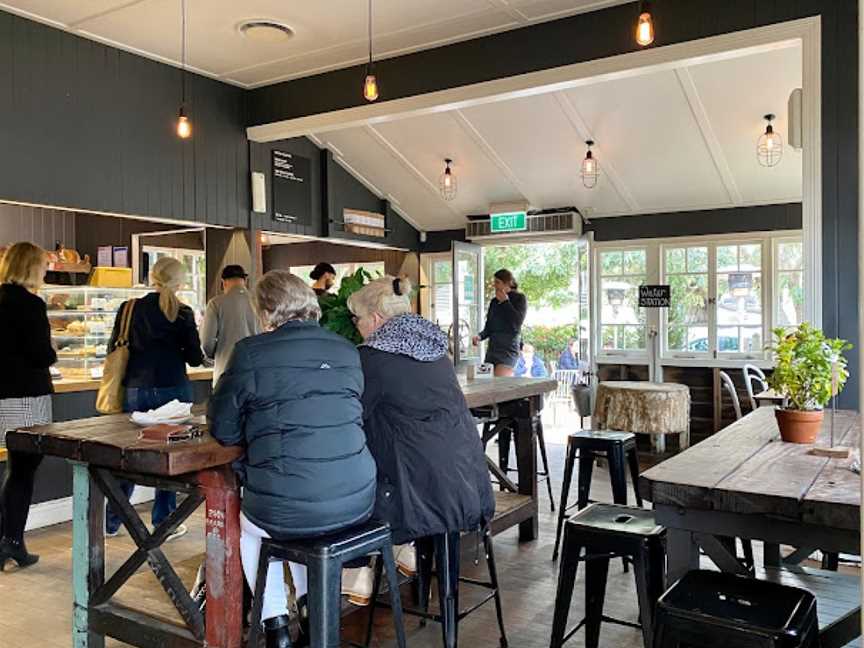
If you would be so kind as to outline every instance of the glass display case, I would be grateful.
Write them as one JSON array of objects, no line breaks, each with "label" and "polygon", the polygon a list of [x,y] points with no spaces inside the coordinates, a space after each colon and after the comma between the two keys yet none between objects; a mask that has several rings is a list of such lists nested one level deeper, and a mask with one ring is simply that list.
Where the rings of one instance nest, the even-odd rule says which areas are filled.
[{"label": "glass display case", "polygon": [[[89,286],[61,286],[47,285],[40,292],[47,305],[47,312],[53,340],[57,349],[58,362],[51,370],[55,380],[95,380],[101,378],[103,365],[117,312],[121,304],[131,298],[140,298],[153,290],[147,287],[131,288],[104,288]],[[196,321],[202,315],[206,304],[201,303],[196,291],[180,291],[178,296],[182,302],[190,306],[196,313]]]}]

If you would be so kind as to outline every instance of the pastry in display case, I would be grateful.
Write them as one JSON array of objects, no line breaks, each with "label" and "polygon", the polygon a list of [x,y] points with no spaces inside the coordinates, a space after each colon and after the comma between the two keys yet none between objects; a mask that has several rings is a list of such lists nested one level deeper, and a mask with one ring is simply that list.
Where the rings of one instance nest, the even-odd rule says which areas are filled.
[{"label": "pastry in display case", "polygon": [[[53,341],[57,349],[58,361],[51,372],[55,380],[101,380],[103,366],[116,315],[122,303],[132,298],[141,298],[153,290],[147,287],[133,288],[105,288],[90,286],[58,286],[46,285],[40,292],[47,305],[47,313]],[[180,291],[177,297],[195,311],[197,319],[205,306],[193,291]]]}]

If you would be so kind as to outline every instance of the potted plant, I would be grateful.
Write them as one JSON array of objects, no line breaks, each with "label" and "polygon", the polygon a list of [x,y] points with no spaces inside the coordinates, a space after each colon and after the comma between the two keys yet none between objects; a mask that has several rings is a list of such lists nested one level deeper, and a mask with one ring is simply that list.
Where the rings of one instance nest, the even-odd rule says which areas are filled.
[{"label": "potted plant", "polygon": [[844,386],[849,374],[843,352],[853,347],[846,340],[826,338],[823,331],[804,322],[792,331],[779,327],[773,331],[775,340],[771,350],[775,353],[776,365],[768,381],[773,390],[786,398],[786,405],[775,412],[783,441],[798,443],[813,443],[820,432],[823,416],[823,409]]}]

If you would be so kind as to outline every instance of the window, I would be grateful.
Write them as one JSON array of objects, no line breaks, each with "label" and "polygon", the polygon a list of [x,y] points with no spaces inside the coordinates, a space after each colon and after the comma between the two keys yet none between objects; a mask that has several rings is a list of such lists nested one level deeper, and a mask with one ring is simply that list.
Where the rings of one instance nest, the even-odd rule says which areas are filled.
[{"label": "window", "polygon": [[666,347],[669,351],[693,353],[707,353],[711,350],[709,331],[709,252],[706,246],[682,247],[666,248],[664,257],[666,282],[670,285],[671,295],[671,304],[667,314]]},{"label": "window", "polygon": [[646,249],[639,249],[605,250],[600,253],[600,327],[601,349],[606,350],[641,351],[646,349],[646,312],[638,306],[638,287],[646,282],[647,272]]},{"label": "window", "polygon": [[781,239],[776,241],[774,258],[775,262],[774,299],[775,303],[774,316],[774,326],[779,327],[795,327],[803,321],[804,305],[803,246],[801,239]]},{"label": "window", "polygon": [[452,271],[452,261],[448,259],[437,259],[432,261],[431,274],[431,320],[445,331],[449,331],[453,321]]},{"label": "window", "polygon": [[716,326],[717,348],[720,354],[733,353],[755,354],[763,352],[763,324],[762,243],[747,243],[746,244],[724,245],[716,247]]}]

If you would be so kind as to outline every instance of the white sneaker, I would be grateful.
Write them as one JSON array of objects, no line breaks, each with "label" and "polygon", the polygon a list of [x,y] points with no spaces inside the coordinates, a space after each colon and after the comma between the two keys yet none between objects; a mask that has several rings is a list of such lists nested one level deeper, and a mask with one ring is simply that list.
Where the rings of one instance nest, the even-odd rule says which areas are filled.
[{"label": "white sneaker", "polygon": [[370,604],[374,583],[374,571],[369,567],[363,567],[361,568],[346,568],[342,570],[342,582],[341,593],[348,597],[349,602],[358,606],[366,606]]},{"label": "white sneaker", "polygon": [[112,538],[116,537],[120,535],[123,527],[122,526],[117,529],[113,531],[110,531],[106,529],[105,534],[104,534],[106,538]]},{"label": "white sneaker", "polygon": [[394,546],[394,554],[398,570],[403,575],[410,578],[415,576],[417,572],[417,561],[416,550],[412,543]]},{"label": "white sneaker", "polygon": [[181,524],[170,534],[166,537],[165,542],[170,542],[179,538],[187,534],[188,530],[185,525]]}]

